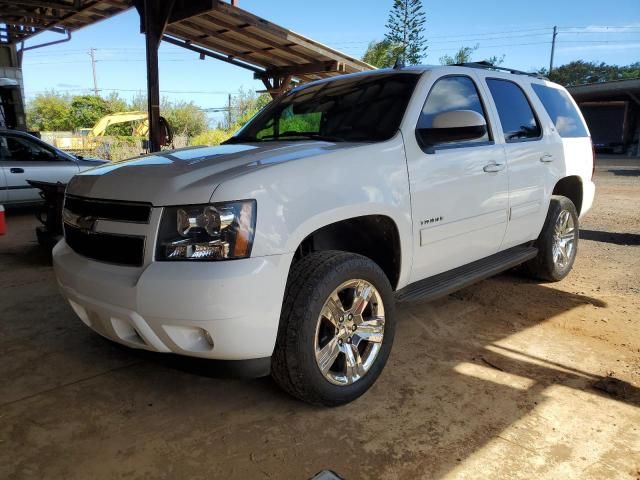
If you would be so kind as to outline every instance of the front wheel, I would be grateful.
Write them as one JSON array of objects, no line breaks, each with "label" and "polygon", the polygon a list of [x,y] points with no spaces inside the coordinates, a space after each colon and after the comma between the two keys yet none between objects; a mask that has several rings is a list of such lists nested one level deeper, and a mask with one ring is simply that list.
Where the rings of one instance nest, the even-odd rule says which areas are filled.
[{"label": "front wheel", "polygon": [[287,285],[275,350],[272,359],[272,374],[277,383],[285,390],[296,397],[310,403],[331,406],[347,403],[359,397],[371,387],[382,371],[390,353],[395,327],[395,306],[391,287],[385,274],[373,261],[360,255],[335,251],[312,253],[298,261],[292,266]]},{"label": "front wheel", "polygon": [[526,270],[532,277],[542,280],[554,282],[559,281],[566,277],[571,270],[577,254],[579,233],[578,215],[575,206],[571,200],[562,196],[552,196],[547,216],[541,233],[536,243],[539,251],[538,255],[525,265]]}]

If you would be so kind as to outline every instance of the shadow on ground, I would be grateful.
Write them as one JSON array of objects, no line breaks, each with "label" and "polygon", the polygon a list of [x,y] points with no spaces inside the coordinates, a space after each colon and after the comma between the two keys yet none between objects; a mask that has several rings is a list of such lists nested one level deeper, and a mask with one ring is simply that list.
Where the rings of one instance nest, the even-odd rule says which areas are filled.
[{"label": "shadow on ground", "polygon": [[[13,243],[0,239],[0,445],[11,446],[0,450],[0,478],[220,478],[306,478],[323,469],[333,469],[346,478],[463,478],[461,467],[468,478],[503,478],[525,473],[526,478],[570,478],[566,470],[552,468],[569,464],[587,467],[604,459],[617,466],[635,439],[627,434],[640,420],[628,411],[640,405],[638,388],[607,375],[608,367],[617,363],[603,343],[589,351],[590,333],[576,330],[587,321],[581,314],[608,307],[601,299],[538,284],[509,273],[490,279],[434,302],[399,305],[397,313],[398,329],[389,364],[373,389],[351,405],[330,409],[305,405],[281,392],[270,378],[243,380],[222,378],[228,374],[205,360],[134,351],[102,339],[84,326],[58,294],[47,253],[36,246],[32,220],[9,217],[19,237]],[[638,246],[638,235],[583,229],[582,239]],[[568,319],[568,325],[557,326],[558,318]],[[575,469],[573,478],[588,478]],[[618,452],[619,457],[607,458],[607,452]],[[616,478],[604,472],[598,478]],[[493,462],[495,469],[483,469]]]},{"label": "shadow on ground", "polygon": [[580,229],[580,239],[585,240],[592,240],[592,241],[608,243],[619,245],[629,245],[631,246],[640,245],[640,234],[612,232]]},{"label": "shadow on ground", "polygon": [[612,173],[617,176],[624,176],[633,177],[640,176],[640,169],[609,169],[608,172]]}]

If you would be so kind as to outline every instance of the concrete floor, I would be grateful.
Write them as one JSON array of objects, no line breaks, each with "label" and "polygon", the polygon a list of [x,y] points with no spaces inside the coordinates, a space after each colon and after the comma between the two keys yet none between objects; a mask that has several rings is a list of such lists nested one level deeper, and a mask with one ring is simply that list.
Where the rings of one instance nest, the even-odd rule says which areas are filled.
[{"label": "concrete floor", "polygon": [[[507,273],[430,304],[416,304],[401,306],[395,346],[386,370],[371,391],[353,404],[333,409],[312,408],[281,393],[269,378],[254,380],[221,379],[213,375],[206,361],[179,361],[178,357],[145,354],[114,345],[86,329],[58,294],[48,257],[34,242],[32,213],[21,211],[8,214],[9,235],[0,238],[0,478],[76,479],[151,478],[252,478],[304,479],[323,469],[333,469],[345,478],[638,479],[640,474],[640,161],[614,158],[600,161],[596,179],[599,190],[595,208],[584,221],[579,257],[573,273],[559,284],[541,285]],[[595,389],[593,383],[608,375],[623,382],[609,382],[611,394]]]}]

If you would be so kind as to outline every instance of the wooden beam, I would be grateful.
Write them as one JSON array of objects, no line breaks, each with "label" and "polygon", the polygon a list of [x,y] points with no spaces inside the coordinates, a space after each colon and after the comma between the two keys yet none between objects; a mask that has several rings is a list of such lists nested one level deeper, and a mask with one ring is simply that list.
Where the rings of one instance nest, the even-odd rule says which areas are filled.
[{"label": "wooden beam", "polygon": [[274,77],[270,79],[266,77],[261,78],[262,81],[266,88],[266,90],[257,92],[260,93],[269,93],[273,100],[284,94],[289,88],[291,84],[292,79],[292,75],[288,75],[284,77]]},{"label": "wooden beam", "polygon": [[269,53],[258,50],[254,51],[249,51],[245,50],[241,51],[229,47],[229,41],[212,35],[196,37],[196,33],[203,30],[190,26],[184,21],[168,26],[167,31],[170,35],[185,39],[191,39],[199,45],[221,54],[240,59],[248,63],[259,66],[274,66],[273,58]]},{"label": "wooden beam", "polygon": [[67,3],[62,3],[50,1],[28,0],[12,0],[11,4],[15,4],[33,7],[43,8],[50,9],[55,9],[72,12],[76,12],[80,10],[74,6]]},{"label": "wooden beam", "polygon": [[[227,52],[232,52],[237,55],[242,52],[247,55],[261,55],[265,58],[274,60],[269,62],[275,65],[282,63],[288,64],[297,61],[291,59],[291,55],[282,52],[277,49],[265,50],[265,47],[251,42],[242,31],[235,38],[224,34],[228,32],[226,26],[222,26],[222,30],[213,31],[216,23],[209,22],[209,16],[202,16],[183,21],[174,26],[177,27],[184,26],[196,31],[200,31],[208,33],[208,38],[212,42],[219,44],[220,48],[225,48]],[[300,59],[299,55],[293,58]]]},{"label": "wooden beam", "polygon": [[311,74],[333,72],[344,72],[344,65],[334,60],[326,61],[279,67],[267,69],[264,73],[257,73],[253,75],[255,79],[302,75],[307,74]]},{"label": "wooden beam", "polygon": [[307,61],[316,61],[318,58],[297,51],[290,47],[290,46],[253,32],[250,29],[251,25],[246,24],[239,26],[233,24],[213,15],[206,14],[203,17],[210,22],[223,28],[226,28],[239,34],[248,39],[256,41],[287,53]]},{"label": "wooden beam", "polygon": [[174,23],[206,12],[212,10],[217,2],[217,0],[176,0],[173,10],[169,19],[169,24]]},{"label": "wooden beam", "polygon": [[4,20],[6,23],[12,26],[17,26],[30,27],[42,29],[48,28],[46,23],[35,22],[33,21],[29,21],[26,19],[22,19],[20,20]]},{"label": "wooden beam", "polygon": [[164,34],[162,40],[168,43],[185,48],[205,56],[207,56],[236,66],[250,70],[256,73],[262,72],[261,69],[252,65],[241,62],[229,56],[225,56],[218,53],[207,50],[190,44],[185,41],[175,39]]},{"label": "wooden beam", "polygon": [[12,7],[10,13],[6,11],[0,11],[0,18],[6,19],[11,18],[18,17],[31,18],[48,22],[60,21],[60,17],[38,13],[22,9],[14,8]]}]

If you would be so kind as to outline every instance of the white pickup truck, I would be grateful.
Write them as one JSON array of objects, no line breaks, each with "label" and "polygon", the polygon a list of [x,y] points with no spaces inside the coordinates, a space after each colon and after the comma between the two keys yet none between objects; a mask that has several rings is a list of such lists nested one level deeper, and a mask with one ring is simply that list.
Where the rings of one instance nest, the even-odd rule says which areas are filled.
[{"label": "white pickup truck", "polygon": [[540,280],[559,281],[571,270],[578,246],[578,219],[590,209],[594,197],[592,145],[583,118],[565,89],[536,76],[474,64],[469,66],[408,67],[341,76],[295,88],[265,108],[224,145],[165,151],[77,174],[68,185],[64,213],[65,238],[54,248],[54,264],[61,291],[82,321],[99,334],[130,347],[242,363],[256,375],[271,373],[279,385],[300,399],[317,404],[336,405],[355,400],[376,381],[389,357],[394,335],[396,301],[435,298],[517,265]]}]

